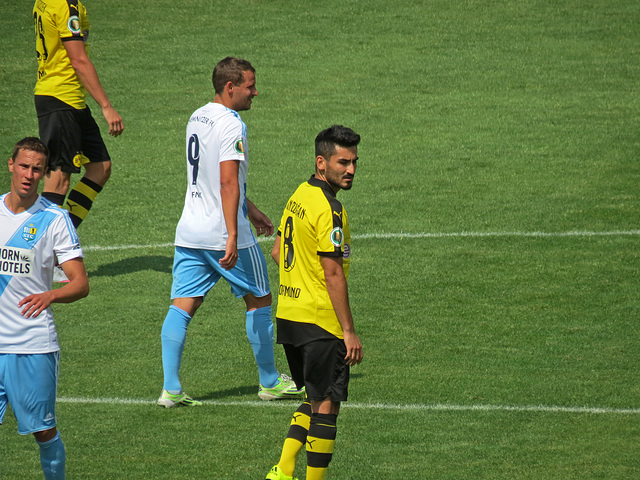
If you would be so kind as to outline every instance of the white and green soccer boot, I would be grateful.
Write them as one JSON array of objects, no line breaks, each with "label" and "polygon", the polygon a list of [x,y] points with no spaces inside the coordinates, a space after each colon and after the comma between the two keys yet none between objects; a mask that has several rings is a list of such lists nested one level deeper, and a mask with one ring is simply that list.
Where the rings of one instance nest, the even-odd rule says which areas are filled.
[{"label": "white and green soccer boot", "polygon": [[166,408],[169,408],[181,406],[187,406],[191,407],[196,406],[201,406],[202,402],[193,399],[183,392],[179,394],[172,394],[167,391],[163,389],[162,393],[160,397],[157,402],[157,406],[162,406]]},{"label": "white and green soccer boot", "polygon": [[277,384],[271,388],[267,388],[261,385],[260,384],[258,395],[260,399],[267,401],[279,399],[291,399],[303,397],[305,393],[305,388],[297,389],[295,382],[288,375],[280,374]]}]

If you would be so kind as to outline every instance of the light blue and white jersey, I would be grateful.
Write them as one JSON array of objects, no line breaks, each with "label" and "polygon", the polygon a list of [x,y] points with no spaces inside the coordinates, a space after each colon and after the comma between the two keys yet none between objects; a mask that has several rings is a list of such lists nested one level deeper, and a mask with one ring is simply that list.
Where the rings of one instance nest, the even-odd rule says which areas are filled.
[{"label": "light blue and white jersey", "polygon": [[189,120],[186,131],[186,158],[188,186],[183,211],[176,230],[175,242],[176,246],[201,249],[225,250],[228,234],[223,214],[220,190],[220,162],[233,160],[239,161],[239,182],[240,194],[238,214],[238,248],[247,248],[257,243],[247,216],[246,187],[249,158],[246,126],[237,112],[217,103],[209,103],[194,112]]},{"label": "light blue and white jersey", "polygon": [[62,210],[51,202],[41,197],[26,211],[15,214],[8,209],[5,203],[6,194],[0,197],[0,353],[18,353],[33,354],[59,351],[57,335],[50,307],[37,316],[27,319],[21,313],[18,303],[28,295],[51,290],[53,271],[56,259],[60,264],[75,258],[83,258],[83,254],[76,231],[66,210]]}]

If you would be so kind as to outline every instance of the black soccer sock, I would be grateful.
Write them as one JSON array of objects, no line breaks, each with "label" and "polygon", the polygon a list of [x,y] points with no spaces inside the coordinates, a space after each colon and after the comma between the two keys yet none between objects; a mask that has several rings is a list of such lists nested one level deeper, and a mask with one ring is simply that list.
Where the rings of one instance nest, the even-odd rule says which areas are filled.
[{"label": "black soccer sock", "polygon": [[78,183],[74,187],[69,194],[67,199],[66,208],[70,213],[70,217],[76,229],[86,217],[98,193],[102,190],[103,187],[83,176]]},{"label": "black soccer sock", "polygon": [[41,196],[55,204],[59,206],[63,206],[65,198],[65,195],[56,193],[54,192],[42,192]]}]

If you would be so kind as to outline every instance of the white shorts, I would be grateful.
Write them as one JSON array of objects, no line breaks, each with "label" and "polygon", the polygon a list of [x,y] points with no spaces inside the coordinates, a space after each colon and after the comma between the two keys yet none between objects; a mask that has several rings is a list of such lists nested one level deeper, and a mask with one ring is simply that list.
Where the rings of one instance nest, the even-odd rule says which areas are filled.
[{"label": "white shorts", "polygon": [[8,405],[10,403],[18,424],[18,432],[23,435],[51,429],[56,426],[55,406],[59,366],[59,352],[40,354],[0,354],[0,425],[2,421]]},{"label": "white shorts", "polygon": [[267,267],[265,258],[260,246],[256,244],[251,247],[238,250],[238,259],[236,265],[230,270],[226,270],[220,266],[219,260],[225,256],[225,251],[220,251],[188,248],[176,246],[175,251],[173,269],[173,280],[171,298],[187,298],[204,297],[220,278],[224,278],[230,285],[232,293],[239,299],[250,293],[259,298],[268,295],[270,291]]}]

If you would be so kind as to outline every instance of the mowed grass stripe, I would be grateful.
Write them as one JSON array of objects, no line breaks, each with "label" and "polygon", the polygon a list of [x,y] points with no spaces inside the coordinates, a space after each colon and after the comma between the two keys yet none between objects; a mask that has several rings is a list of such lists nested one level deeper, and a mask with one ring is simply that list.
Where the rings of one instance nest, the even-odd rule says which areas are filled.
[{"label": "mowed grass stripe", "polygon": [[[624,231],[579,231],[557,232],[471,232],[429,233],[425,232],[419,233],[374,233],[355,235],[352,236],[353,239],[370,239],[427,238],[470,237],[548,237],[554,238],[565,237],[617,236],[635,236],[640,235],[640,230],[626,230]],[[163,243],[159,244],[138,244],[107,246],[83,246],[84,251],[102,251],[135,249],[156,248],[173,247],[174,243]],[[259,237],[257,241],[261,243],[273,241],[274,237]]]},{"label": "mowed grass stripe", "polygon": [[[613,414],[640,415],[640,408],[579,407],[575,406],[566,407],[560,406],[537,405],[529,406],[501,405],[482,405],[424,404],[350,403],[344,403],[342,407],[353,409],[403,411],[489,411],[567,413],[592,414]],[[139,405],[155,405],[155,400],[144,399],[110,398],[106,397],[100,398],[66,397],[57,398],[57,403],[74,404]],[[203,405],[222,406],[273,407],[282,407],[291,408],[298,403],[291,401],[277,401],[273,402],[253,401],[222,401],[204,400]]]}]

